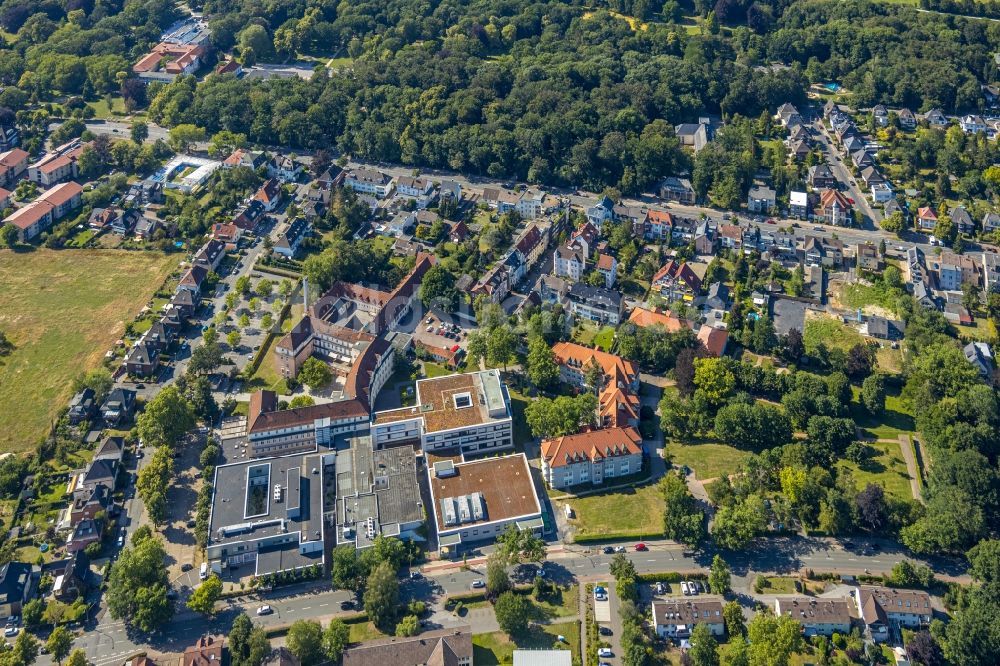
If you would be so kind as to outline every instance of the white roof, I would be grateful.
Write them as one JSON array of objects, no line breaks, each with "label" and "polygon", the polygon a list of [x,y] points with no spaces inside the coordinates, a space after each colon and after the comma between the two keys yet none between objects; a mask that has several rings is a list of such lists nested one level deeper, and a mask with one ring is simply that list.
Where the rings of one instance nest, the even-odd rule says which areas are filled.
[{"label": "white roof", "polygon": [[793,206],[800,206],[805,207],[808,203],[808,198],[806,192],[792,191],[790,194],[790,204]]}]

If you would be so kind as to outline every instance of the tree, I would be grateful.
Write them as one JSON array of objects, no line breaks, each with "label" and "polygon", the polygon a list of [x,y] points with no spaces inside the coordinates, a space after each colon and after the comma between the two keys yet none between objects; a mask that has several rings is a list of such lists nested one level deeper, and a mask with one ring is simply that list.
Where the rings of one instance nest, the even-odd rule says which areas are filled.
[{"label": "tree", "polygon": [[733,550],[740,550],[748,546],[753,539],[763,534],[766,530],[768,522],[768,513],[763,501],[758,495],[751,495],[741,500],[738,500],[718,510],[714,522],[713,535],[717,544],[721,547]]},{"label": "tree", "polygon": [[695,399],[704,403],[713,411],[722,405],[731,395],[735,388],[736,382],[732,371],[727,368],[722,359],[714,358],[700,358],[695,361]]},{"label": "tree", "polygon": [[286,638],[286,644],[288,648],[299,660],[302,666],[313,666],[324,661],[323,631],[321,625],[317,622],[309,620],[298,620],[289,627]]},{"label": "tree", "polygon": [[506,529],[496,537],[497,552],[508,565],[523,562],[540,562],[545,558],[546,550],[544,541],[539,537],[530,531],[518,529],[515,525],[509,524]]},{"label": "tree", "polygon": [[203,335],[205,344],[195,348],[192,352],[188,365],[188,372],[197,374],[204,373],[209,373],[221,366],[224,359],[222,349],[216,341],[217,335],[215,327],[210,327]]},{"label": "tree", "polygon": [[781,409],[769,404],[734,402],[719,409],[714,422],[715,433],[723,441],[739,448],[760,451],[788,443],[792,437],[792,424],[787,414]]},{"label": "tree", "polygon": [[356,591],[360,589],[363,577],[356,549],[350,545],[342,545],[335,548],[332,552],[331,561],[332,583],[335,588]]},{"label": "tree", "polygon": [[698,510],[696,501],[683,478],[674,473],[665,475],[660,482],[660,489],[664,496],[665,504],[664,524],[666,537],[693,547],[699,545],[705,536],[704,513]]},{"label": "tree", "polygon": [[872,373],[875,363],[875,352],[865,344],[857,343],[848,352],[846,368],[846,372],[849,377],[856,381],[864,379]]},{"label": "tree", "polygon": [[391,633],[396,619],[399,602],[399,587],[395,569],[390,562],[383,562],[376,566],[368,578],[364,598],[364,606],[370,620],[384,632]]},{"label": "tree", "polygon": [[487,559],[486,582],[486,593],[489,598],[496,598],[501,594],[510,589],[510,581],[506,569],[506,563],[503,558],[494,553]]},{"label": "tree", "polygon": [[526,632],[531,611],[531,603],[525,596],[508,591],[500,595],[496,601],[494,609],[497,622],[502,631],[513,637]]},{"label": "tree", "polygon": [[12,650],[6,652],[0,653],[0,662],[5,666],[31,666],[36,659],[39,653],[39,644],[33,635],[27,632],[21,632],[15,641]]},{"label": "tree", "polygon": [[308,395],[300,395],[293,398],[289,404],[289,409],[295,409],[314,405],[315,403],[314,399]]},{"label": "tree", "polygon": [[149,134],[147,123],[140,121],[135,121],[132,125],[130,132],[130,136],[132,141],[137,144],[141,144],[148,138]]},{"label": "tree", "polygon": [[862,384],[860,399],[862,404],[868,412],[874,416],[880,415],[884,412],[886,396],[885,382],[884,375],[877,373],[866,377]]},{"label": "tree", "polygon": [[46,641],[46,647],[57,664],[61,664],[70,653],[75,636],[71,631],[64,626],[59,625],[53,630]]},{"label": "tree", "polygon": [[584,370],[584,383],[595,395],[599,395],[603,389],[606,382],[606,376],[602,367],[598,362],[596,357],[592,357]]},{"label": "tree", "polygon": [[216,601],[220,598],[223,588],[222,581],[218,576],[212,575],[200,584],[192,593],[187,603],[188,608],[196,612],[208,615],[213,615]]},{"label": "tree", "polygon": [[861,522],[870,530],[874,532],[879,530],[886,523],[887,507],[883,487],[870,483],[857,495],[856,505]]},{"label": "tree", "polygon": [[727,632],[731,638],[744,636],[746,632],[746,626],[742,608],[738,601],[733,600],[725,604],[723,608],[723,616]]},{"label": "tree", "polygon": [[529,341],[526,362],[527,373],[529,378],[535,386],[544,389],[550,388],[559,381],[559,368],[552,349],[544,339],[538,336],[532,336]]},{"label": "tree", "polygon": [[911,637],[905,648],[907,656],[911,662],[920,666],[944,666],[945,662],[944,655],[939,645],[932,635],[927,631],[919,631]]},{"label": "tree", "polygon": [[798,363],[805,353],[805,346],[801,332],[797,329],[793,328],[788,333],[783,336],[780,342],[780,354],[783,359],[789,362]]},{"label": "tree", "polygon": [[797,619],[787,615],[776,617],[770,613],[762,612],[756,614],[746,628],[750,644],[748,650],[749,662],[751,666],[787,666],[791,654],[802,649],[802,631]]},{"label": "tree", "polygon": [[319,359],[314,357],[310,357],[304,362],[302,367],[299,372],[297,379],[300,383],[304,384],[314,389],[327,385],[332,379],[332,373],[328,365]]},{"label": "tree", "polygon": [[105,599],[112,617],[145,632],[152,631],[169,621],[173,614],[173,606],[167,596],[169,585],[165,565],[166,554],[159,538],[150,537],[123,549],[110,571]]},{"label": "tree", "polygon": [[234,286],[235,292],[233,293],[244,296],[250,294],[252,283],[248,275],[243,275],[236,279]]},{"label": "tree", "polygon": [[994,539],[987,539],[980,542],[967,552],[967,558],[970,564],[969,572],[975,580],[993,585],[1000,583],[1000,540]]},{"label": "tree", "polygon": [[231,666],[260,666],[271,652],[271,646],[263,627],[255,626],[249,617],[244,613],[240,613],[233,622],[229,635],[229,649]]},{"label": "tree", "polygon": [[41,624],[43,615],[45,608],[45,602],[39,598],[33,598],[26,603],[22,608],[22,618],[24,625],[27,629],[35,629]]},{"label": "tree", "polygon": [[[231,330],[227,335],[227,343],[231,349],[235,349],[239,346],[241,339],[241,333],[237,330]],[[307,361],[315,359],[310,358]]]},{"label": "tree", "polygon": [[85,650],[78,648],[72,652],[67,663],[68,666],[90,666],[90,663],[87,658]]},{"label": "tree", "polygon": [[142,499],[151,520],[156,524],[161,524],[166,515],[166,493],[172,479],[173,467],[172,449],[168,446],[162,446],[155,451],[146,466],[141,468],[136,479],[136,488],[138,495]]},{"label": "tree", "polygon": [[245,330],[249,327],[251,322],[249,314],[244,312],[240,317],[238,321],[240,328]]},{"label": "tree", "polygon": [[426,309],[435,306],[442,308],[446,312],[452,312],[458,303],[459,294],[455,286],[455,277],[453,273],[439,263],[428,269],[421,280],[419,291],[419,298]]},{"label": "tree", "polygon": [[349,641],[350,629],[341,619],[333,618],[323,632],[322,641],[323,652],[328,660],[335,663],[339,662],[342,656],[343,652]]},{"label": "tree", "polygon": [[720,555],[716,554],[713,559],[710,570],[709,577],[709,586],[713,594],[724,595],[730,591],[731,579],[730,568]]},{"label": "tree", "polygon": [[719,666],[718,644],[711,632],[707,623],[698,623],[692,631],[689,640],[691,646],[688,652],[690,658],[693,666]]},{"label": "tree", "polygon": [[396,626],[394,634],[399,637],[407,637],[416,635],[419,631],[419,618],[415,615],[410,614],[405,616]]},{"label": "tree", "polygon": [[19,235],[18,228],[12,224],[4,224],[0,226],[0,241],[5,247],[14,248],[18,241]]},{"label": "tree", "polygon": [[147,444],[157,446],[165,444],[173,445],[195,426],[195,414],[190,404],[175,385],[171,385],[163,388],[146,406],[144,410],[136,419],[136,428],[139,435]]},{"label": "tree", "polygon": [[905,228],[905,222],[901,211],[895,211],[891,214],[882,220],[880,224],[883,230],[898,234]]},{"label": "tree", "polygon": [[206,134],[205,130],[192,124],[179,124],[170,129],[169,134],[169,143],[174,150],[179,153],[186,153],[193,144],[205,140]]},{"label": "tree", "polygon": [[986,666],[996,664],[1000,657],[1000,597],[993,586],[973,587],[967,595],[964,604],[953,613],[952,619],[947,625],[942,646],[947,662],[953,666]]}]

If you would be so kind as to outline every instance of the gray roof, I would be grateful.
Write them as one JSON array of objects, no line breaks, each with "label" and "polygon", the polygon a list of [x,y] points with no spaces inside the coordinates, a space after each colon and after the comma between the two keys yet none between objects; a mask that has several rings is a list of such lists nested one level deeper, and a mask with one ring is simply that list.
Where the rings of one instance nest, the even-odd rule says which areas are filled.
[{"label": "gray roof", "polygon": [[614,290],[598,287],[594,287],[584,283],[575,283],[569,288],[568,297],[571,301],[581,301],[588,305],[606,309],[610,309],[619,310],[622,303],[622,297],[620,293]]}]

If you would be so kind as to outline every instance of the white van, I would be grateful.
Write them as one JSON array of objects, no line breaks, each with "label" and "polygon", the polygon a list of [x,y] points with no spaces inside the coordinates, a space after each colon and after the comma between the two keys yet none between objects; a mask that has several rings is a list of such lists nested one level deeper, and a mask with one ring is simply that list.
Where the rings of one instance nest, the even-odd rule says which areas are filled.
[{"label": "white van", "polygon": [[206,561],[201,564],[199,575],[200,580],[206,580],[208,577],[208,565]]}]

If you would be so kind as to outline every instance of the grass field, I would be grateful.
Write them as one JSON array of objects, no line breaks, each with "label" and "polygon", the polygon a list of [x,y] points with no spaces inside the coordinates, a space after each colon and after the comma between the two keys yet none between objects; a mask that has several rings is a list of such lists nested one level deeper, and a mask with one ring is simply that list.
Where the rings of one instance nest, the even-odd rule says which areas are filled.
[{"label": "grass field", "polygon": [[749,457],[751,453],[720,443],[695,443],[689,444],[676,442],[667,445],[667,453],[675,466],[686,465],[693,470],[699,480],[706,480],[730,475],[736,473],[740,465]]},{"label": "grass field", "polygon": [[858,331],[835,318],[824,316],[807,318],[803,335],[804,343],[808,353],[813,353],[819,343],[825,344],[828,349],[840,349],[847,352],[856,344],[863,342],[863,338]]},{"label": "grass field", "polygon": [[662,496],[655,484],[634,488],[628,488],[560,501],[556,501],[561,511],[564,504],[569,503],[575,515],[569,522],[575,529],[574,536],[579,539],[612,538],[637,538],[650,537],[663,534],[664,505]]},{"label": "grass field", "polygon": [[0,413],[0,452],[30,449],[45,432],[55,414],[69,400],[72,378],[99,365],[104,354],[123,333],[127,322],[131,321],[177,264],[178,257],[149,252],[129,252],[89,250],[59,251],[42,249],[23,253],[0,250],[0,327],[14,343],[15,351],[0,362],[0,401],[9,407]]},{"label": "grass field", "polygon": [[[502,632],[473,635],[474,663],[478,666],[490,666],[513,663],[513,652],[515,648],[536,649],[552,649],[558,644],[563,648],[567,648],[572,652],[574,663],[579,663],[580,626],[578,621],[565,623],[535,626],[524,635],[513,639]],[[556,638],[561,635],[567,642],[560,645]]]},{"label": "grass field", "polygon": [[94,111],[94,117],[98,119],[106,119],[115,116],[121,116],[125,115],[126,111],[124,100],[121,96],[112,97],[110,107],[105,99],[100,99],[94,102],[88,102],[88,104]]},{"label": "grass field", "polygon": [[902,401],[898,394],[887,395],[886,400],[885,411],[878,417],[871,416],[857,401],[860,394],[860,389],[852,387],[854,399],[850,406],[851,416],[867,437],[878,439],[895,439],[901,434],[914,432],[915,426],[914,418]]},{"label": "grass field", "polygon": [[913,499],[910,487],[909,477],[898,442],[873,442],[868,444],[874,449],[875,454],[861,466],[846,460],[839,460],[836,464],[839,469],[850,470],[859,490],[872,483],[882,486],[887,494],[900,499],[908,500]]}]

